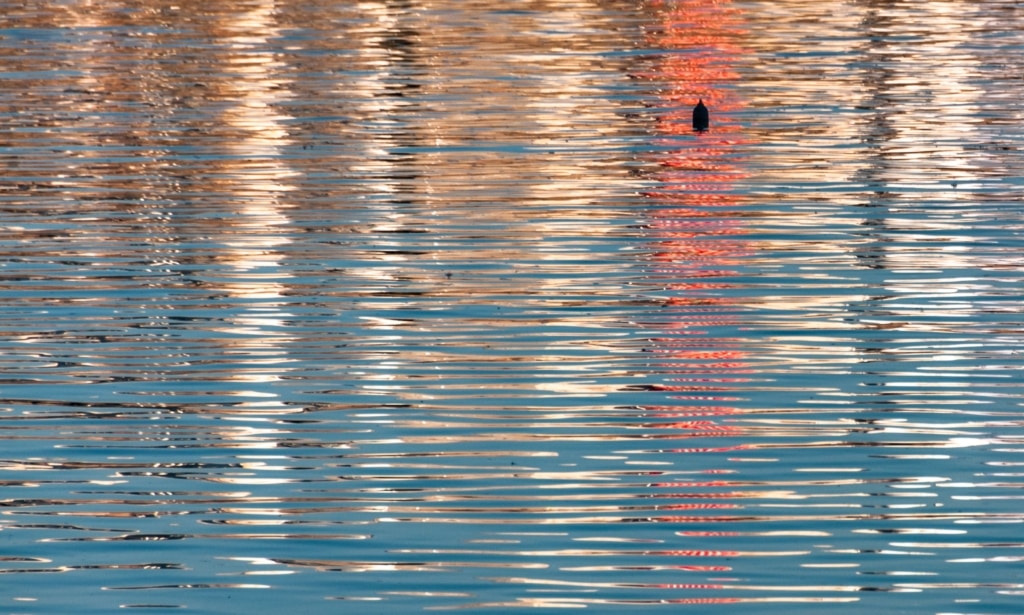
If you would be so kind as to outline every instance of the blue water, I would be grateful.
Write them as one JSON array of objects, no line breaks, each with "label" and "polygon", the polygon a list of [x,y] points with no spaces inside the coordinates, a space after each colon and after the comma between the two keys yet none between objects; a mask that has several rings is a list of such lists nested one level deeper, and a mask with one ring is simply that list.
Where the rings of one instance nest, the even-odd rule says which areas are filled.
[{"label": "blue water", "polygon": [[[198,613],[504,611],[576,608],[599,612],[1017,614],[1024,585],[1020,505],[1024,458],[1022,146],[1023,15],[1016,1],[898,3],[714,2],[375,2],[312,4],[255,0],[238,3],[0,4],[0,433],[0,612],[77,614],[170,608]],[[698,98],[711,109],[711,130],[693,133],[690,112]]]}]

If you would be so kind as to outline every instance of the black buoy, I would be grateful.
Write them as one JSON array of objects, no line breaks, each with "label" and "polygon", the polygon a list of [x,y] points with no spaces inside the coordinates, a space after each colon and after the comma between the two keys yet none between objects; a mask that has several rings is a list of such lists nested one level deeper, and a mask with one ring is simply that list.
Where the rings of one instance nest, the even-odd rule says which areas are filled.
[{"label": "black buoy", "polygon": [[693,111],[693,116],[692,123],[694,131],[706,131],[709,127],[709,112],[701,98]]}]

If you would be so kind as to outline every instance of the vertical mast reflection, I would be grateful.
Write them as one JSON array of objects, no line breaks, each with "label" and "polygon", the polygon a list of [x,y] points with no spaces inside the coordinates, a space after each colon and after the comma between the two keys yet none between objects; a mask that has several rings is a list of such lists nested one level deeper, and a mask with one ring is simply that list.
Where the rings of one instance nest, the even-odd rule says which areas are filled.
[{"label": "vertical mast reflection", "polygon": [[[231,337],[230,354],[246,357],[231,379],[238,382],[261,383],[277,381],[287,369],[283,346],[293,339],[284,329],[289,314],[283,310],[289,273],[284,264],[284,250],[291,241],[289,235],[291,222],[284,197],[295,188],[290,181],[297,174],[285,160],[285,150],[292,142],[285,125],[291,118],[278,110],[290,95],[288,80],[280,76],[286,67],[274,54],[264,51],[281,32],[276,20],[276,2],[264,0],[246,5],[241,11],[224,13],[222,21],[213,22],[211,34],[225,51],[222,59],[223,80],[213,83],[213,95],[226,101],[219,115],[224,139],[218,146],[224,153],[221,161],[211,161],[212,173],[207,183],[214,186],[216,191],[230,196],[231,209],[222,220],[226,224],[218,234],[219,260],[225,266],[222,279],[211,279],[211,286],[220,287],[238,306],[239,312],[226,319]],[[288,410],[274,393],[244,390],[233,393],[245,400],[242,405],[247,411],[276,413]]]}]

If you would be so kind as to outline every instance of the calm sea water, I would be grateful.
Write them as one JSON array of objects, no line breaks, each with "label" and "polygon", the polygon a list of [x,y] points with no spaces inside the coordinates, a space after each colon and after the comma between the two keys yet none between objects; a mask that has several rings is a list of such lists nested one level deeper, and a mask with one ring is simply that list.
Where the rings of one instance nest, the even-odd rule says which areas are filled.
[{"label": "calm sea water", "polygon": [[[1024,8],[1019,1],[630,1],[90,2],[0,3],[0,612],[99,613],[177,609],[198,613],[383,613],[581,608],[596,612],[793,613],[1019,614],[1024,596],[1024,153]],[[699,98],[711,108],[711,130],[694,134],[689,113]]]}]

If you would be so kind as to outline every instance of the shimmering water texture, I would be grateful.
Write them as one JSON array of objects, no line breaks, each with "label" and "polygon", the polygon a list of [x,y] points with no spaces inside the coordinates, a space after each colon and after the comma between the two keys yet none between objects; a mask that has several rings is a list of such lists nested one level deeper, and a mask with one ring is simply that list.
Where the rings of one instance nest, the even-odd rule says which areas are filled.
[{"label": "shimmering water texture", "polygon": [[[1019,615],[1024,598],[1024,387],[1023,380],[1024,8],[1016,1],[632,1],[68,2],[0,2],[0,437],[0,613],[80,613],[174,609],[200,613],[401,613],[437,610],[492,612],[566,608],[618,613]],[[710,129],[693,132],[692,109],[701,98],[710,110]]]}]

